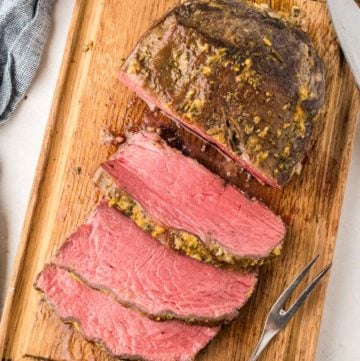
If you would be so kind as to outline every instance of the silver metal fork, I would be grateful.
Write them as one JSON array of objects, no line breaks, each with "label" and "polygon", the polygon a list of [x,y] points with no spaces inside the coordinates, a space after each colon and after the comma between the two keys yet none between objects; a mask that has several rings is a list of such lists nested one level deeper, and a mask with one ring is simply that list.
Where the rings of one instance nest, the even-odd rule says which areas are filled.
[{"label": "silver metal fork", "polygon": [[316,286],[331,267],[331,264],[324,268],[305,289],[294,303],[288,310],[282,309],[292,293],[302,280],[319,257],[319,254],[308,264],[281,295],[272,307],[267,317],[263,331],[260,340],[255,349],[249,361],[256,361],[262,352],[278,332],[285,327]]}]

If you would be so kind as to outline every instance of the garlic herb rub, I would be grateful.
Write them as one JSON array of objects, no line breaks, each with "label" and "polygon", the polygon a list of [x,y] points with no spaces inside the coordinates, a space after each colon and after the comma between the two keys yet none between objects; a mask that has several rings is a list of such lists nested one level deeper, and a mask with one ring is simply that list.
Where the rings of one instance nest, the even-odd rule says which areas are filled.
[{"label": "garlic herb rub", "polygon": [[284,186],[295,172],[299,171],[313,128],[313,123],[323,102],[324,86],[323,66],[307,35],[291,21],[271,11],[241,1],[229,0],[195,0],[185,2],[172,10],[144,35],[123,66],[120,77],[122,81],[148,102],[153,104],[242,164],[251,173],[261,181],[276,187]]},{"label": "garlic herb rub", "polygon": [[130,135],[126,143],[122,145],[109,161],[103,163],[95,178],[96,183],[113,205],[133,219],[139,226],[162,242],[199,260],[210,263],[236,263],[244,267],[260,265],[271,257],[279,254],[285,233],[285,226],[281,219],[259,202],[249,199],[233,186],[225,185],[222,179],[209,171],[192,159],[165,144],[158,135],[144,131]]}]

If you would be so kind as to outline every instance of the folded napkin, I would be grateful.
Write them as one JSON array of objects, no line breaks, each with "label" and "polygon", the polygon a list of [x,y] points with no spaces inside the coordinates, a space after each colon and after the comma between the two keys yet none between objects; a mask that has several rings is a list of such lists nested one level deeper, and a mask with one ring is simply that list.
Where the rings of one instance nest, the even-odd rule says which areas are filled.
[{"label": "folded napkin", "polygon": [[8,120],[17,105],[24,95],[32,80],[39,65],[42,52],[50,29],[51,21],[51,11],[55,0],[0,0],[0,124]]}]

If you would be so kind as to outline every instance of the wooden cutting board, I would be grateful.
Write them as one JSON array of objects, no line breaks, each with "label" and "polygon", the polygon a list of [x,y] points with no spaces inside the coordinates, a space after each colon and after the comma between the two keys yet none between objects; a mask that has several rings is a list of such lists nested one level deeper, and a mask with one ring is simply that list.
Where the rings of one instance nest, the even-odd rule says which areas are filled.
[{"label": "wooden cutting board", "polygon": [[[109,126],[118,131],[124,130],[129,119],[139,120],[146,107],[118,81],[117,74],[122,61],[152,22],[174,4],[175,0],[77,0],[63,62],[44,141],[12,278],[1,323],[0,352],[4,360],[109,360],[106,354],[94,345],[84,341],[78,332],[60,322],[32,287],[35,277],[70,232],[82,222],[97,200],[92,177],[100,162],[105,160],[112,149],[100,144],[100,130]],[[230,176],[228,180],[246,189],[249,194],[257,196],[282,216],[289,226],[283,254],[269,266],[262,269],[258,289],[237,321],[223,329],[217,338],[199,355],[198,360],[247,360],[259,337],[267,311],[283,289],[313,256],[320,253],[321,257],[307,279],[311,278],[332,259],[357,119],[360,111],[359,96],[352,77],[341,53],[327,13],[325,0],[271,0],[270,5],[276,9],[289,10],[293,4],[299,5],[305,17],[305,25],[326,65],[326,102],[324,118],[317,125],[318,136],[300,177],[294,179],[284,191],[276,191],[253,182],[245,184],[242,176]],[[314,359],[326,289],[326,279],[318,288],[288,326],[267,349],[262,360],[310,361]],[[220,158],[213,150],[209,149],[200,158],[203,163],[209,165],[212,158]],[[214,170],[221,173],[221,167],[209,166]],[[196,148],[200,141],[190,140]]]}]

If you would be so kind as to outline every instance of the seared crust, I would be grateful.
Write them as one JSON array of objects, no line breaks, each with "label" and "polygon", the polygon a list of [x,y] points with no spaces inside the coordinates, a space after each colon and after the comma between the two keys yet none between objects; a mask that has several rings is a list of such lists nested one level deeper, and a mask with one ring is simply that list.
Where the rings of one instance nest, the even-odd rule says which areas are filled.
[{"label": "seared crust", "polygon": [[121,78],[139,94],[158,105],[169,115],[175,118],[239,162],[261,181],[276,187],[286,184],[299,169],[309,143],[314,121],[322,105],[324,96],[324,67],[306,34],[290,21],[273,12],[241,1],[229,0],[196,0],[187,2],[173,9],[155,24],[141,40],[123,66]]}]

